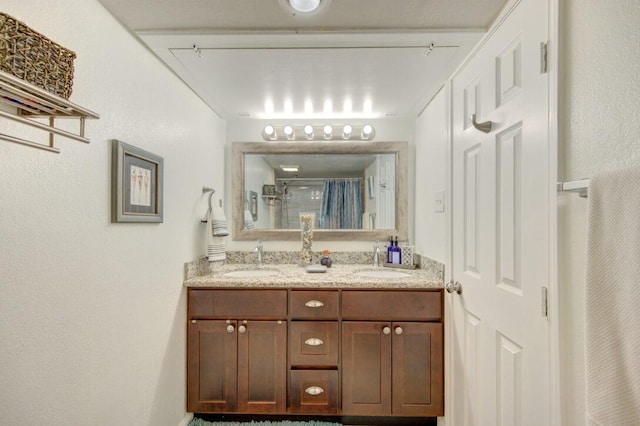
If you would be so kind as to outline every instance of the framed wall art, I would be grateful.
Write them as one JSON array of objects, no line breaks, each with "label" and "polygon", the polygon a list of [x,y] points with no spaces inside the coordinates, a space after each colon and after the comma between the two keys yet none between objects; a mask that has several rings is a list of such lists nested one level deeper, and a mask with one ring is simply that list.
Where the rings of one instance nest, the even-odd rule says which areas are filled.
[{"label": "framed wall art", "polygon": [[144,150],[117,140],[112,140],[112,222],[140,222],[159,223],[163,222],[163,158]]}]

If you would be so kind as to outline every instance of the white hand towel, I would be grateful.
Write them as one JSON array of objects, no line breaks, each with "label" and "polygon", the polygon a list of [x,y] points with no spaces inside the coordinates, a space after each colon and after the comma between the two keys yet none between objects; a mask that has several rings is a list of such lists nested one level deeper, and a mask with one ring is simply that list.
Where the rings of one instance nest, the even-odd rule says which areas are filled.
[{"label": "white hand towel", "polygon": [[211,209],[213,235],[217,237],[221,237],[228,236],[229,234],[226,217],[223,209],[219,207]]},{"label": "white hand towel", "polygon": [[252,216],[249,210],[245,210],[244,213],[244,219],[245,229],[254,229],[255,227],[255,221],[253,221]]},{"label": "white hand towel", "polygon": [[214,217],[211,212],[208,216],[206,231],[206,254],[210,262],[217,261],[221,261],[226,259],[225,237],[214,236],[214,227],[213,225]]},{"label": "white hand towel", "polygon": [[586,425],[640,425],[640,167],[603,173],[592,177],[588,190],[589,204],[585,301],[586,414]]}]

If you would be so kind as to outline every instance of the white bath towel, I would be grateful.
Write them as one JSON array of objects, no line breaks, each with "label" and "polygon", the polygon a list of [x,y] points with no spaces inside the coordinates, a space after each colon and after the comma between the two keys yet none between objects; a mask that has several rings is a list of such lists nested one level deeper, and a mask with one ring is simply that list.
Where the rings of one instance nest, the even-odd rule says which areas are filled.
[{"label": "white bath towel", "polygon": [[640,167],[598,174],[591,179],[588,192],[589,202],[585,304],[586,411],[586,425],[640,425]]},{"label": "white bath towel", "polygon": [[206,256],[210,262],[217,261],[221,261],[226,259],[226,252],[225,239],[224,237],[216,236],[213,223],[214,221],[214,216],[211,212],[208,216],[206,231]]}]

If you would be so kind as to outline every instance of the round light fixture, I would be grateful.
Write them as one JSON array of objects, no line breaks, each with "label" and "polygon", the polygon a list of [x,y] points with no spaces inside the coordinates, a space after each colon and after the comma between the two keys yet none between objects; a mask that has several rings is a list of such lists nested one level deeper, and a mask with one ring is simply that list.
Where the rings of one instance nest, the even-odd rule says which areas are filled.
[{"label": "round light fixture", "polygon": [[321,13],[328,8],[332,0],[277,0],[278,4],[286,11],[293,14],[294,17],[304,18],[305,17],[311,17]]},{"label": "round light fixture", "polygon": [[299,12],[305,13],[309,13],[314,11],[318,8],[320,4],[320,0],[288,0],[291,7],[295,10]]},{"label": "round light fixture", "polygon": [[285,135],[289,138],[292,138],[294,133],[293,128],[292,126],[288,125],[286,125],[283,130]]}]

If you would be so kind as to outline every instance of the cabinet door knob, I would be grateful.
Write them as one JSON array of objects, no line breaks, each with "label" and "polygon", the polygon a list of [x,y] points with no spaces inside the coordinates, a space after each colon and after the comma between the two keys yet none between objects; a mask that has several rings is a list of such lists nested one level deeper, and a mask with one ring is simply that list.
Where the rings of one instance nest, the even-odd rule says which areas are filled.
[{"label": "cabinet door knob", "polygon": [[244,325],[240,325],[238,328],[238,332],[241,333],[245,333],[246,331],[246,326]]},{"label": "cabinet door knob", "polygon": [[403,333],[403,329],[401,327],[397,327],[394,329],[395,333],[395,334],[399,335]]},{"label": "cabinet door knob", "polygon": [[310,338],[304,341],[305,344],[311,346],[319,346],[324,344],[323,340],[322,340],[319,338]]},{"label": "cabinet door knob", "polygon": [[228,333],[233,333],[235,331],[235,327],[233,325],[229,324],[230,325],[227,325],[226,329]]},{"label": "cabinet door knob", "polygon": [[318,300],[310,300],[305,303],[306,308],[307,307],[312,308],[316,308],[323,307],[324,305],[324,303]]},{"label": "cabinet door knob", "polygon": [[316,386],[312,386],[305,389],[305,393],[306,393],[313,396],[319,395],[325,391],[320,387]]},{"label": "cabinet door knob", "polygon": [[389,335],[391,332],[391,328],[387,326],[382,329],[384,330],[382,330],[385,335]]}]

